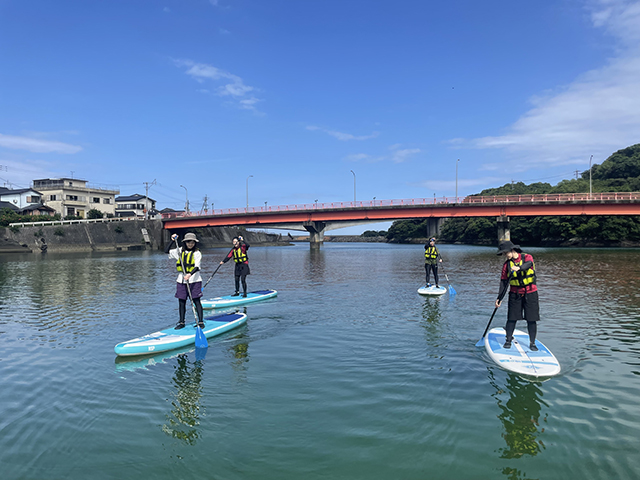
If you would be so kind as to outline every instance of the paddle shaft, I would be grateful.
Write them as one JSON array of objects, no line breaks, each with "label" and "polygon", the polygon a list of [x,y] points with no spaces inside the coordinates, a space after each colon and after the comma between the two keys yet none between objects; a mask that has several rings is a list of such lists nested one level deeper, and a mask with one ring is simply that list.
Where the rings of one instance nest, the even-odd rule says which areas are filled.
[{"label": "paddle shaft", "polygon": [[[213,273],[209,278],[202,288],[203,289],[206,287],[213,277],[217,272],[222,265],[220,263]],[[231,253],[233,251],[233,247],[229,252],[224,258],[227,258],[230,252]]]},{"label": "paddle shaft", "polygon": [[493,319],[499,307],[495,307],[493,312],[488,323],[486,328],[481,338],[484,338],[486,335],[489,329]]}]

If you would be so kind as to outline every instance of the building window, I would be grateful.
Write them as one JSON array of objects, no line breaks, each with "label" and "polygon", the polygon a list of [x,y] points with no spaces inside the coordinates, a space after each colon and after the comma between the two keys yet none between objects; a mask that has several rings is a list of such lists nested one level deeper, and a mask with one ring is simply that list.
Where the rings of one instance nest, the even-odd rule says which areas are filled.
[{"label": "building window", "polygon": [[98,197],[92,197],[92,203],[100,203],[100,198]]},{"label": "building window", "polygon": [[110,204],[111,202],[110,203],[110,198],[104,198],[103,200],[103,204]]},{"label": "building window", "polygon": [[33,196],[28,196],[26,199],[27,203],[40,203],[41,199],[41,197],[32,195]]},{"label": "building window", "polygon": [[76,195],[67,195],[66,198],[67,200],[74,201],[78,201],[78,196]]},{"label": "building window", "polygon": [[49,201],[55,201],[57,200],[57,196],[55,195],[49,195],[48,198]]},{"label": "building window", "polygon": [[67,215],[70,216],[75,216],[76,214],[75,208],[71,207],[68,207],[67,210]]}]

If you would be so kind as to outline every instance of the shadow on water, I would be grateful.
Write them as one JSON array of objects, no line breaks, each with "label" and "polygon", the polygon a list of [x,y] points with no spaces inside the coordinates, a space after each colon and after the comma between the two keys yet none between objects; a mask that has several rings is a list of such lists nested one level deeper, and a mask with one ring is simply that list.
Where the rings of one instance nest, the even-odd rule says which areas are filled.
[{"label": "shadow on water", "polygon": [[[497,450],[500,459],[518,459],[524,456],[536,456],[546,448],[543,442],[539,437],[544,433],[546,427],[539,425],[547,423],[548,413],[544,414],[541,419],[541,408],[549,406],[542,400],[543,394],[540,383],[528,380],[516,374],[508,373],[504,387],[496,380],[493,369],[488,368],[490,384],[494,387],[495,391],[492,395],[496,401],[501,412],[498,416],[503,425],[502,437],[506,444],[506,448],[501,448]],[[500,470],[509,480],[529,480],[526,474],[515,468],[505,467]]]}]

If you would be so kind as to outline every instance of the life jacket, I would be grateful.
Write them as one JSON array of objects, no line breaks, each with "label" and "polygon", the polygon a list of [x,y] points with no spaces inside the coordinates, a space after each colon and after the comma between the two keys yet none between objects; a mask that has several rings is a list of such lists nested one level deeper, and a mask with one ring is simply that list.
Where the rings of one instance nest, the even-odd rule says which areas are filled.
[{"label": "life jacket", "polygon": [[[536,283],[535,268],[535,263],[528,269],[524,270],[520,270],[511,274],[509,282],[511,286],[518,287],[525,287]],[[515,266],[521,266],[524,261],[524,253],[519,254],[519,261],[514,263],[513,259],[509,260],[509,272],[511,272],[511,268]]]},{"label": "life jacket", "polygon": [[248,262],[248,258],[246,252],[243,252],[242,247],[242,246],[237,247],[239,248],[234,248],[233,251],[233,257],[236,264]]},{"label": "life jacket", "polygon": [[180,255],[181,255],[181,259],[179,258],[176,264],[178,272],[182,272],[181,260],[184,265],[186,272],[183,273],[190,273],[194,270],[195,266],[194,251],[189,251],[183,250]]},{"label": "life jacket", "polygon": [[434,260],[436,259],[438,255],[438,251],[436,247],[434,246],[432,247],[430,246],[425,249],[425,258],[430,260]]}]

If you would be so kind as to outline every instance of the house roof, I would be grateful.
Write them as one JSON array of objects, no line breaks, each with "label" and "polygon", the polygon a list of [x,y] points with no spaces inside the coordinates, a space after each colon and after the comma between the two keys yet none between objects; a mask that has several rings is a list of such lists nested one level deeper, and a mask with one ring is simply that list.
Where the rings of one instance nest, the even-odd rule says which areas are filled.
[{"label": "house roof", "polygon": [[144,195],[136,194],[132,194],[134,195],[116,197],[115,200],[117,202],[136,201],[141,200],[147,198],[152,202],[155,202],[155,200],[151,198]]},{"label": "house roof", "polygon": [[29,192],[33,192],[39,194],[37,195],[41,195],[43,194],[31,188],[15,189],[9,189],[4,187],[0,187],[0,195],[13,194],[19,194]]},{"label": "house roof", "polygon": [[0,201],[0,210],[7,208],[11,209],[13,211],[18,212],[19,210],[13,203],[4,201]]},{"label": "house roof", "polygon": [[51,211],[55,212],[55,209],[43,204],[33,204],[25,207],[20,210],[22,212],[37,210],[44,211]]}]

